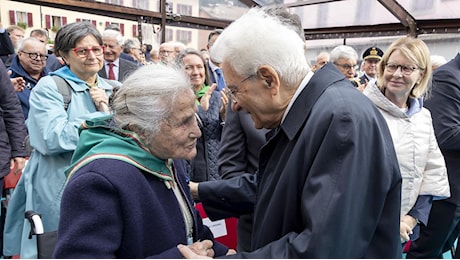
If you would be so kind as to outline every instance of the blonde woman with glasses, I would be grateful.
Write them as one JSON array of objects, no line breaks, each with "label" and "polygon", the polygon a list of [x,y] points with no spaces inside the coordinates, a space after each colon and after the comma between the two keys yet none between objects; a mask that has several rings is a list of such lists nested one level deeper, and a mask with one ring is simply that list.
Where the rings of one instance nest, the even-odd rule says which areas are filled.
[{"label": "blonde woman with glasses", "polygon": [[378,65],[378,80],[366,88],[363,93],[375,103],[386,120],[391,133],[399,164],[402,177],[400,236],[402,243],[417,239],[419,231],[419,225],[426,225],[433,200],[449,198],[450,194],[446,168],[443,156],[440,150],[435,136],[430,112],[423,105],[423,99],[428,89],[428,85],[432,71],[428,47],[422,40],[409,37],[397,39],[389,48]]}]

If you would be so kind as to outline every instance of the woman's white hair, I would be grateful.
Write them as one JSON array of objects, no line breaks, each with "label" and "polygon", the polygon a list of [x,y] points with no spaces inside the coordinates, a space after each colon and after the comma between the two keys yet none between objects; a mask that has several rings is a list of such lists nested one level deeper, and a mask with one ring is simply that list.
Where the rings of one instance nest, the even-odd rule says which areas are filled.
[{"label": "woman's white hair", "polygon": [[115,91],[111,99],[111,106],[114,116],[114,120],[118,127],[125,129],[136,129],[135,132],[146,136],[154,136],[159,133],[161,122],[169,117],[176,101],[179,96],[184,94],[184,91],[191,91],[189,79],[185,73],[177,69],[159,64],[144,65],[138,69],[127,78],[119,89]]}]

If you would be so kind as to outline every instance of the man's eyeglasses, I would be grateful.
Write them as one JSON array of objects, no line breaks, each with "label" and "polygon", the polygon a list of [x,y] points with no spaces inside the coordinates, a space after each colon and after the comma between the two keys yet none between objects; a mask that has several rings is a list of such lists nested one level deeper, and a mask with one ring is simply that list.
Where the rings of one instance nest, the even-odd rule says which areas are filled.
[{"label": "man's eyeglasses", "polygon": [[347,71],[351,69],[356,70],[360,67],[357,65],[341,64],[333,63],[337,66],[338,66],[342,67],[344,70],[348,70]]},{"label": "man's eyeglasses", "polygon": [[415,67],[411,65],[400,65],[392,63],[387,63],[385,66],[385,67],[388,72],[393,73],[399,68],[401,68],[401,72],[405,75],[410,75],[416,70],[420,68],[416,67]]},{"label": "man's eyeglasses", "polygon": [[159,53],[162,54],[169,54],[167,55],[174,53],[174,51],[160,50]]},{"label": "man's eyeglasses", "polygon": [[21,51],[22,53],[27,54],[30,59],[35,60],[38,58],[43,61],[47,60],[48,59],[48,55],[47,54],[33,53],[32,53]]},{"label": "man's eyeglasses", "polygon": [[82,47],[78,48],[74,48],[73,50],[77,56],[82,57],[87,57],[91,51],[92,51],[94,55],[98,56],[103,54],[104,50],[104,47],[102,46],[95,46],[91,48],[84,48]]},{"label": "man's eyeglasses", "polygon": [[239,85],[232,90],[229,88],[226,89],[225,93],[233,102],[237,102],[236,94],[240,91],[238,90],[241,89],[241,85],[246,81],[252,78],[258,76],[255,74],[253,74],[242,80]]}]

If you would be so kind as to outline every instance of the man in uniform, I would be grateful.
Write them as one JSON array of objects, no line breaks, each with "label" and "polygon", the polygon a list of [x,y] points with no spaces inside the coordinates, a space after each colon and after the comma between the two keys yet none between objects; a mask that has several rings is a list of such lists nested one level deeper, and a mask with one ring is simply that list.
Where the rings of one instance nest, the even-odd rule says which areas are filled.
[{"label": "man in uniform", "polygon": [[377,65],[380,61],[382,58],[383,54],[384,54],[382,50],[377,47],[371,47],[367,49],[366,49],[364,53],[363,54],[363,70],[364,74],[359,78],[360,80],[360,84],[363,85],[372,80],[376,80],[377,78]]}]

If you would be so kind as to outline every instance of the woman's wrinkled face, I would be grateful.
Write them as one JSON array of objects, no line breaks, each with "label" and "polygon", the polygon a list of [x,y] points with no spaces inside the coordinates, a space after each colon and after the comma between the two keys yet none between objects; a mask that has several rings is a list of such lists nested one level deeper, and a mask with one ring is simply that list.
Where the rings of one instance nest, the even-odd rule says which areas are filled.
[{"label": "woman's wrinkled face", "polygon": [[170,158],[192,160],[196,155],[196,145],[197,139],[202,135],[197,123],[195,115],[197,108],[195,101],[195,95],[191,89],[186,89],[183,93],[176,101],[175,104],[167,104],[172,106],[171,109],[172,112],[169,118],[164,120],[161,122],[160,131],[152,140],[150,150],[152,154],[161,159],[166,159]]},{"label": "woman's wrinkled face", "polygon": [[72,72],[76,74],[79,78],[84,79],[95,75],[98,71],[102,69],[103,65],[103,61],[104,53],[103,46],[100,45],[95,37],[91,35],[89,35],[79,40],[75,45],[65,56],[65,60]]},{"label": "woman's wrinkled face", "polygon": [[202,58],[194,54],[187,54],[183,59],[183,66],[187,74],[190,78],[192,85],[196,87],[200,86],[200,87],[204,84],[205,78],[205,66],[203,62]]}]

